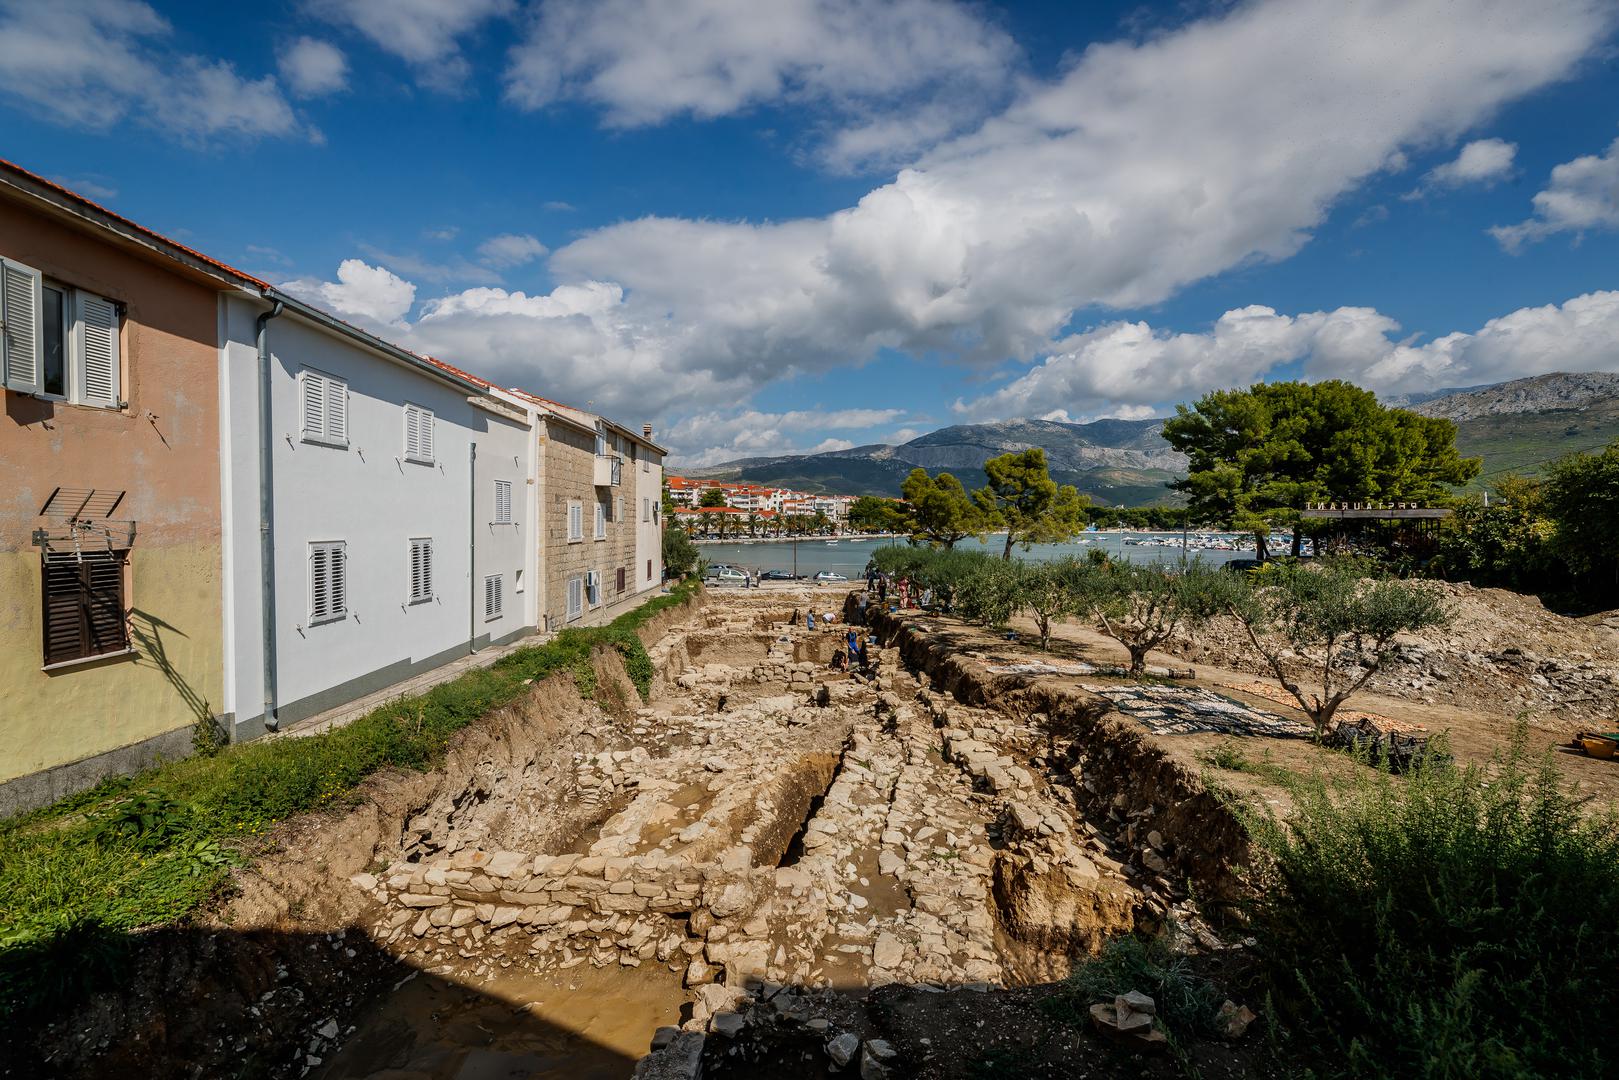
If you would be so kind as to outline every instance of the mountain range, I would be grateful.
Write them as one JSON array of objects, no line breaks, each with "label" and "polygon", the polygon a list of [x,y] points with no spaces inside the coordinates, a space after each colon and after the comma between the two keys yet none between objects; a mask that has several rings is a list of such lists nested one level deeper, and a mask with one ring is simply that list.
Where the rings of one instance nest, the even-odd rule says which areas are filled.
[{"label": "mountain range", "polygon": [[[1106,419],[1082,424],[1032,419],[948,426],[898,445],[876,444],[814,454],[744,459],[683,473],[693,477],[742,481],[839,494],[897,496],[902,480],[915,467],[953,472],[970,488],[983,484],[982,465],[988,458],[1034,446],[1045,448],[1052,476],[1105,504],[1135,506],[1172,502],[1177,498],[1164,484],[1185,474],[1186,458],[1169,447],[1162,436],[1163,418],[1135,420]],[[1492,477],[1508,471],[1531,472],[1559,454],[1601,446],[1619,437],[1619,375],[1603,373],[1557,373],[1480,386],[1385,398],[1387,404],[1453,420],[1458,427],[1458,448],[1466,456],[1484,456],[1484,471],[1477,484],[1487,487]]]}]

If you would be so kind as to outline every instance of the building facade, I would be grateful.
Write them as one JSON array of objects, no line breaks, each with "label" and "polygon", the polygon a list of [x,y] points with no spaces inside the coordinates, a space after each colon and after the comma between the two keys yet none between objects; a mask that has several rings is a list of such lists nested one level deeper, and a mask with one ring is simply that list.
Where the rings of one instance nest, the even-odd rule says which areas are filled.
[{"label": "building facade", "polygon": [[194,726],[211,722],[224,709],[217,296],[235,281],[194,253],[160,253],[128,223],[24,172],[0,171],[0,309],[5,418],[0,424],[0,721],[0,813],[49,801],[117,773],[190,751]]},{"label": "building facade", "polygon": [[[229,638],[226,709],[243,739],[324,711],[486,646],[533,630],[525,595],[532,579],[528,482],[532,462],[527,414],[487,395],[487,382],[302,313],[285,309],[263,323],[270,387],[269,440],[261,427],[260,319],[273,309],[263,299],[226,300],[222,323],[226,331],[221,365],[228,467],[223,474],[226,545],[225,605]],[[265,573],[261,524],[267,521],[275,560]],[[266,443],[272,452],[268,472],[260,470]]]},{"label": "building facade", "polygon": [[492,384],[445,362],[407,352],[248,275],[175,243],[18,167],[0,161],[0,370],[6,416],[0,442],[0,814],[45,803],[111,776],[190,752],[197,734],[240,741],[301,721],[486,647],[547,629],[603,622],[661,581],[661,447],[597,415]]}]

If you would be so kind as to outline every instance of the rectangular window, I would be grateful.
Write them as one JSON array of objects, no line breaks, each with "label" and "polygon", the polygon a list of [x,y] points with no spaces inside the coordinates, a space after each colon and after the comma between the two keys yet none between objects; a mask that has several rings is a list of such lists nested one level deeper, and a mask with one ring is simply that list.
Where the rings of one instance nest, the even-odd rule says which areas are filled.
[{"label": "rectangular window", "polygon": [[600,576],[598,571],[587,571],[585,582],[587,601],[591,607],[599,606],[601,602],[600,587]]},{"label": "rectangular window", "polygon": [[621,594],[626,590],[627,568],[621,567],[616,570],[616,591]]},{"label": "rectangular window", "polygon": [[404,435],[404,456],[407,461],[430,465],[434,463],[434,415],[432,411],[407,402],[404,409],[405,430]]},{"label": "rectangular window", "polygon": [[643,497],[641,501],[641,522],[647,522],[651,520],[651,509],[650,511],[651,502],[650,498]]},{"label": "rectangular window", "polygon": [[620,495],[614,498],[612,521],[618,522],[623,520],[623,509],[624,497]]},{"label": "rectangular window", "polygon": [[410,603],[414,604],[431,600],[433,596],[433,546],[431,538],[416,538],[410,540]]},{"label": "rectangular window", "polygon": [[309,549],[309,621],[312,625],[344,619],[347,613],[346,558],[346,545],[344,541],[310,542]]},{"label": "rectangular window", "polygon": [[524,580],[524,572],[521,568],[514,571],[514,592],[519,594],[523,593],[525,589]]},{"label": "rectangular window", "polygon": [[646,573],[648,581],[651,580],[653,573],[653,561],[648,558]]},{"label": "rectangular window", "polygon": [[302,441],[343,448],[348,446],[347,426],[348,386],[344,380],[305,367],[299,374]]},{"label": "rectangular window", "polygon": [[606,534],[607,503],[599,499],[596,504],[594,537],[598,540],[605,540]]},{"label": "rectangular window", "polygon": [[485,577],[484,582],[485,616],[487,621],[497,619],[502,615],[503,607],[503,575],[496,574]]},{"label": "rectangular window", "polygon": [[494,485],[494,512],[493,523],[498,524],[511,524],[513,520],[512,499],[512,482],[504,480],[495,480]]},{"label": "rectangular window", "polygon": [[567,539],[571,542],[583,541],[582,504],[577,501],[568,503],[567,516]]},{"label": "rectangular window", "polygon": [[97,294],[46,281],[38,271],[15,262],[0,259],[0,363],[6,387],[16,392],[45,396],[82,405],[115,409],[121,407],[121,305]]},{"label": "rectangular window", "polygon": [[601,431],[597,431],[595,437],[595,455],[599,457],[607,456],[607,443],[605,435]]},{"label": "rectangular window", "polygon": [[583,581],[581,577],[576,576],[569,579],[567,597],[567,619],[574,620],[581,616],[583,608]]},{"label": "rectangular window", "polygon": [[124,589],[125,551],[104,551],[90,553],[50,552],[44,555],[42,570],[43,596],[43,657],[45,666],[127,651],[129,647]]}]

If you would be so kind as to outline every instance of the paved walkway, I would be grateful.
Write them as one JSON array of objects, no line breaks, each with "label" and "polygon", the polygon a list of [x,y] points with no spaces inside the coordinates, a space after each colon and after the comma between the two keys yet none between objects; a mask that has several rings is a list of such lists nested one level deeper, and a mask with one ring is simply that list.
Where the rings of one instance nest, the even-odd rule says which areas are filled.
[{"label": "paved walkway", "polygon": [[343,726],[380,707],[402,698],[416,696],[439,684],[452,680],[468,670],[487,667],[517,649],[543,644],[554,637],[555,633],[541,632],[505,644],[488,646],[478,651],[331,709],[311,715],[264,737],[268,739],[305,737],[319,734]]}]

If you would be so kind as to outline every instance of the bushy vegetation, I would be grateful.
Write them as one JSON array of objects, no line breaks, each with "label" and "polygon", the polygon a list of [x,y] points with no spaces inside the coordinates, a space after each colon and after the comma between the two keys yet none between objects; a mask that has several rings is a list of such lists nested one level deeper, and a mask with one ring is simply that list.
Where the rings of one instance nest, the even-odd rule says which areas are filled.
[{"label": "bushy vegetation", "polygon": [[1359,1077],[1453,1079],[1612,1076],[1616,1061],[1610,1019],[1619,1007],[1619,825],[1612,813],[1590,815],[1578,794],[1561,782],[1551,758],[1529,756],[1527,725],[1521,723],[1510,748],[1487,768],[1422,764],[1402,777],[1365,769],[1335,786],[1318,777],[1294,786],[1294,811],[1285,824],[1265,814],[1248,821],[1259,848],[1251,916],[1279,1017],[1305,1055],[1324,1059],[1326,1073]]},{"label": "bushy vegetation", "polygon": [[1619,445],[1618,441],[1599,453],[1575,453],[1556,460],[1538,480],[1511,476],[1500,479],[1496,495],[1486,504],[1481,496],[1463,501],[1445,524],[1432,570],[1443,577],[1539,594],[1554,603],[1582,610],[1603,610],[1619,603],[1619,546],[1612,541],[1619,527]]},{"label": "bushy vegetation", "polygon": [[666,520],[662,535],[662,557],[666,573],[675,577],[681,577],[690,573],[695,569],[699,556],[697,548],[686,530],[677,524],[671,514]]},{"label": "bushy vegetation", "polygon": [[635,631],[659,612],[684,601],[699,586],[688,581],[602,627],[566,630],[545,644],[512,652],[488,668],[471,670],[418,696],[391,703],[337,729],[312,737],[248,743],[170,763],[134,777],[119,778],[41,810],[0,822],[0,1016],[30,1012],[97,984],[118,970],[129,931],[181,919],[214,894],[256,839],[292,814],[340,803],[369,775],[385,767],[425,770],[439,759],[452,736],[481,716],[520,697],[530,684],[560,672],[570,673],[586,693],[595,689],[591,653],[600,646],[617,650],[642,697],[648,695],[654,670]]},{"label": "bushy vegetation", "polygon": [[1170,1036],[1180,1040],[1216,1034],[1216,1015],[1225,995],[1211,979],[1196,971],[1187,956],[1174,952],[1168,943],[1172,932],[1151,939],[1128,934],[1107,940],[1099,954],[1078,964],[1058,992],[1045,1002],[1046,1010],[1080,1024],[1087,1021],[1090,1003],[1112,1002],[1115,997],[1137,990],[1153,997],[1157,1016]]}]

